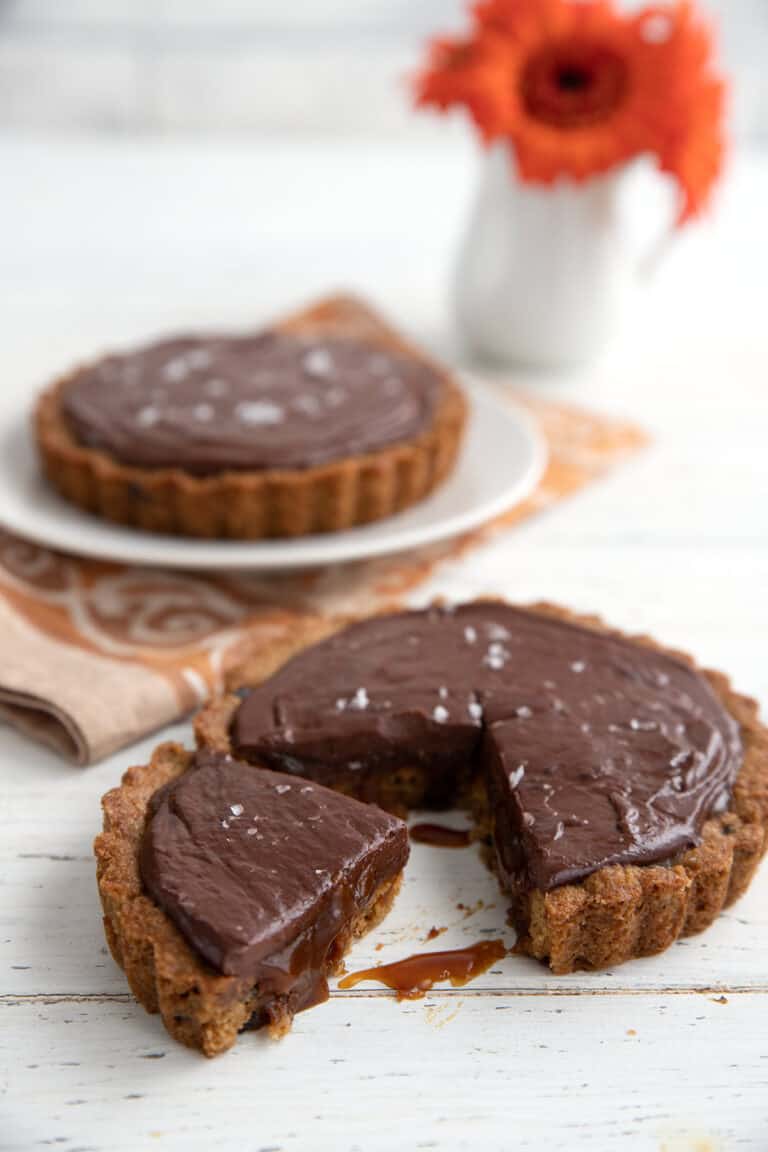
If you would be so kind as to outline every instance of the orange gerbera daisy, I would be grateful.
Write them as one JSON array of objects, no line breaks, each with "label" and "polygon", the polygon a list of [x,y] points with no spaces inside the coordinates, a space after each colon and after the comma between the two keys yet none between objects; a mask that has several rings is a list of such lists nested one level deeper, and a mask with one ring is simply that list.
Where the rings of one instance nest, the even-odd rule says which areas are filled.
[{"label": "orange gerbera daisy", "polygon": [[662,170],[675,177],[681,190],[680,223],[701,210],[719,173],[722,159],[724,86],[713,70],[711,36],[687,0],[627,14],[618,13],[612,0],[481,0],[473,10],[473,29],[468,37],[437,40],[430,46],[428,64],[417,80],[417,102],[443,109],[465,105],[486,142],[507,139],[514,150],[521,179],[548,184],[564,176],[581,181],[622,164],[643,153],[654,153]]}]

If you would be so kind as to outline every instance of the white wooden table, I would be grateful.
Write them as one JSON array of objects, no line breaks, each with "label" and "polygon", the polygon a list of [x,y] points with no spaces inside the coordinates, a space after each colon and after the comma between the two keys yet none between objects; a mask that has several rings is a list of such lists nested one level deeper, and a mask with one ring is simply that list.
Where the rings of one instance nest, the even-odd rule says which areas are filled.
[{"label": "white wooden table", "polygon": [[[533,962],[511,957],[466,989],[440,989],[410,1004],[365,985],[299,1017],[289,1038],[275,1045],[252,1033],[214,1063],[178,1047],[133,1001],[103,942],[91,854],[101,794],[150,752],[151,740],[89,770],[73,769],[7,730],[0,732],[2,795],[0,935],[0,1148],[7,1152],[54,1146],[68,1152],[162,1148],[351,1152],[355,1149],[639,1149],[645,1152],[768,1147],[768,866],[745,898],[704,935],[683,942],[662,956],[594,975],[555,977]],[[249,147],[24,142],[0,139],[1,377],[34,388],[73,358],[177,324],[245,324],[332,285],[367,289],[415,332],[441,346],[441,293],[473,176],[468,154],[265,142]],[[566,381],[520,379],[574,400],[635,416],[654,433],[654,447],[607,481],[443,572],[419,597],[501,592],[515,599],[552,598],[688,648],[768,704],[766,597],[768,590],[768,336],[764,292],[768,237],[759,215],[768,201],[768,165],[744,161],[737,166],[712,224],[683,238],[638,306],[632,323],[598,365]],[[352,969],[418,951],[431,925],[448,927],[437,947],[506,934],[504,900],[471,848],[457,852],[415,846],[403,894],[387,923],[353,951]],[[184,725],[168,735],[189,738]]]}]

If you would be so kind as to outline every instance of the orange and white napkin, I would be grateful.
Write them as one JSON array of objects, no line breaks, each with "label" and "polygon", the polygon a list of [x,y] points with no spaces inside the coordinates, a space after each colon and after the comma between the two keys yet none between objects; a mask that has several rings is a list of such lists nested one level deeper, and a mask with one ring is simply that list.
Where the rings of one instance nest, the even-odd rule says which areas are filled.
[{"label": "orange and white napkin", "polygon": [[549,464],[533,496],[500,519],[460,539],[404,555],[336,567],[319,572],[264,577],[246,574],[208,576],[144,569],[65,556],[0,533],[0,715],[23,732],[79,764],[89,764],[192,711],[223,687],[237,684],[238,669],[255,646],[276,644],[305,620],[318,614],[363,613],[397,601],[430,575],[439,562],[456,557],[481,540],[562,499],[605,473],[642,444],[645,437],[636,427],[567,406],[516,396],[537,419],[549,445]]}]

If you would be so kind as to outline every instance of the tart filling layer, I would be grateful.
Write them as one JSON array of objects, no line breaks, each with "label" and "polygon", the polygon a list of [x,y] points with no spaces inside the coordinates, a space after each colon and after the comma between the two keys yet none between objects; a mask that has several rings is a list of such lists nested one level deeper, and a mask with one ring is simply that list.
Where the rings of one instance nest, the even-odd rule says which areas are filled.
[{"label": "tart filling layer", "polygon": [[444,386],[438,373],[420,360],[365,341],[331,336],[308,337],[270,331],[250,336],[190,336],[156,343],[129,354],[109,356],[76,375],[63,391],[61,403],[64,420],[80,445],[106,452],[125,465],[146,468],[176,468],[198,477],[231,471],[311,468],[413,439],[430,425]]},{"label": "tart filling layer", "polygon": [[408,767],[419,779],[419,793],[408,795],[408,803],[456,803],[474,778],[487,790],[500,873],[512,888],[548,890],[584,877],[609,864],[648,864],[669,859],[697,843],[706,817],[726,808],[743,757],[738,725],[722,705],[707,679],[687,663],[656,649],[540,613],[493,602],[476,602],[453,610],[437,609],[379,617],[353,626],[298,654],[266,682],[249,692],[233,718],[231,741],[238,755],[371,799],[391,799],[391,775]]},{"label": "tart filling layer", "polygon": [[140,866],[143,885],[200,956],[224,975],[245,977],[254,984],[267,1017],[274,998],[287,999],[292,1014],[326,998],[329,952],[341,934],[366,912],[397,878],[409,855],[406,825],[391,815],[307,781],[242,764],[223,755],[201,753],[188,771],[153,796],[141,847]]}]

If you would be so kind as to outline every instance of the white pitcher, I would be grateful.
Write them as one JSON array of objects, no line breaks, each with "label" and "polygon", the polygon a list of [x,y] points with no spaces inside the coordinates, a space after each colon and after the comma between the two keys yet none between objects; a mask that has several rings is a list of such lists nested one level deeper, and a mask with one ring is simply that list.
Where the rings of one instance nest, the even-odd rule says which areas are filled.
[{"label": "white pitcher", "polygon": [[565,180],[553,185],[521,183],[515,175],[513,158],[507,148],[499,145],[486,154],[481,186],[462,248],[456,274],[455,303],[461,333],[470,350],[486,360],[502,365],[518,363],[544,367],[566,367],[585,361],[598,352],[614,330],[634,274],[634,261],[628,246],[619,198],[624,169],[580,184]]}]

